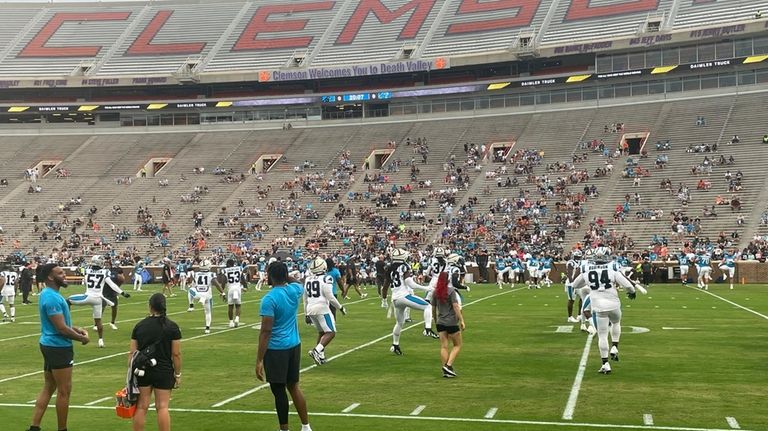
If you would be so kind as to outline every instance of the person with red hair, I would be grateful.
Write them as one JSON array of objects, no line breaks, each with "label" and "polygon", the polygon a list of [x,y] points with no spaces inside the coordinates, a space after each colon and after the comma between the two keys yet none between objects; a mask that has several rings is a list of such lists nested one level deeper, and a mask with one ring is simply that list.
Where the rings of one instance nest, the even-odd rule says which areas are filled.
[{"label": "person with red hair", "polygon": [[[465,330],[465,324],[457,292],[448,279],[447,273],[441,273],[432,296],[433,314],[439,336],[441,347],[440,351],[443,377],[448,378],[453,378],[457,376],[453,366],[462,346],[462,336],[461,331]],[[449,350],[449,342],[453,345]]]}]

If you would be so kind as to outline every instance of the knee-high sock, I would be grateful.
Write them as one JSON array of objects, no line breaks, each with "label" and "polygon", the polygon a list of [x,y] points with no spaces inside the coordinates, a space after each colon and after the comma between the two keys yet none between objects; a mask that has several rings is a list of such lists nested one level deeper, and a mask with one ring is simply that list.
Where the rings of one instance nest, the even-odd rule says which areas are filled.
[{"label": "knee-high sock", "polygon": [[404,311],[404,317],[406,320],[410,318],[410,308],[405,308]]},{"label": "knee-high sock", "polygon": [[424,325],[426,329],[431,329],[432,325],[432,323],[433,313],[432,308],[429,304],[424,310],[423,315],[424,313]]},{"label": "knee-high sock", "polygon": [[608,358],[609,354],[609,344],[608,340],[609,330],[609,319],[606,317],[598,317],[597,320],[597,328],[598,342],[601,358]]},{"label": "knee-high sock", "polygon": [[12,303],[9,307],[10,309],[10,315],[13,319],[15,316],[15,307]]},{"label": "knee-high sock", "polygon": [[400,336],[402,328],[405,318],[405,313],[404,309],[399,307],[395,307],[395,317],[396,321],[393,330],[393,344],[399,345]]},{"label": "knee-high sock", "polygon": [[622,323],[618,322],[612,324],[610,329],[611,337],[611,341],[617,343],[620,341],[621,333],[621,324]]},{"label": "knee-high sock", "polygon": [[211,300],[207,301],[205,301],[203,305],[205,317],[205,326],[208,327],[211,325],[212,315],[211,305]]},{"label": "knee-high sock", "polygon": [[0,303],[0,313],[3,315],[7,314],[6,313],[6,309],[3,303],[1,301]]},{"label": "knee-high sock", "polygon": [[188,291],[188,303],[190,307],[193,307],[194,303],[194,293],[193,289],[190,288]]}]

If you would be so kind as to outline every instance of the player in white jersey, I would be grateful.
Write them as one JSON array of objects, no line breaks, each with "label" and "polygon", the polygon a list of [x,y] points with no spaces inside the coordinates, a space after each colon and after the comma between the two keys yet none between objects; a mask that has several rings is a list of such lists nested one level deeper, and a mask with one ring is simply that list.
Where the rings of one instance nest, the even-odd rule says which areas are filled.
[{"label": "player in white jersey", "polygon": [[237,265],[234,259],[227,259],[226,266],[221,272],[227,292],[222,294],[228,305],[229,328],[239,327],[240,322],[242,296],[242,292],[247,288],[244,284],[245,280],[243,276],[243,271],[241,267]]},{"label": "player in white jersey", "polygon": [[317,345],[307,353],[318,366],[326,363],[325,350],[330,342],[334,339],[336,331],[335,318],[329,306],[332,306],[346,316],[346,310],[333,295],[333,278],[326,274],[327,266],[326,260],[319,257],[310,262],[310,275],[305,279],[303,296],[304,310],[307,322],[315,326],[318,332]]},{"label": "player in white jersey", "polygon": [[[3,323],[9,319],[11,322],[15,322],[15,304],[16,286],[19,276],[12,268],[8,268],[0,273],[0,312],[2,315]],[[8,304],[10,315],[7,312],[4,303]]]},{"label": "player in white jersey", "polygon": [[122,290],[111,278],[111,270],[104,268],[105,258],[100,255],[94,255],[91,260],[91,266],[85,270],[85,274],[83,278],[83,283],[86,287],[86,291],[84,294],[72,295],[67,300],[70,305],[90,305],[93,309],[93,313],[94,325],[99,335],[98,347],[104,348],[102,318],[103,304],[110,306],[115,306],[114,302],[106,298],[103,291],[106,284],[115,292],[129,299],[130,295]]},{"label": "player in white jersey", "polygon": [[[458,291],[459,290],[471,290],[468,286],[463,284],[463,280],[466,273],[465,263],[462,257],[457,254],[451,253],[446,258],[446,262],[448,265],[446,271],[448,275],[448,284],[457,290],[457,297],[459,306],[462,306],[462,298]],[[428,299],[431,301],[431,295],[435,289],[431,289],[428,295]]]},{"label": "player in white jersey", "polygon": [[[398,355],[403,355],[400,346],[400,336],[405,319],[405,310],[410,308],[423,311],[424,321],[425,326],[423,332],[424,336],[435,338],[440,337],[431,330],[432,320],[432,308],[426,300],[414,295],[414,288],[430,292],[430,287],[420,285],[415,282],[411,268],[407,261],[410,254],[404,249],[394,249],[391,254],[392,262],[389,268],[389,272],[392,290],[391,296],[394,308],[396,321],[393,331],[393,342],[390,351]],[[443,275],[438,275],[436,279]]]},{"label": "player in white jersey", "polygon": [[[608,374],[612,371],[609,362],[609,358],[615,361],[619,361],[618,349],[621,333],[621,304],[617,289],[620,285],[628,291],[628,297],[633,300],[636,296],[636,290],[646,293],[642,287],[637,286],[609,264],[609,258],[597,252],[596,257],[596,262],[584,266],[585,271],[574,280],[573,286],[584,298],[584,317],[594,317],[596,321],[599,347],[602,363],[599,373]],[[609,350],[608,336],[610,331],[612,345]]]},{"label": "player in white jersey", "polygon": [[[567,322],[572,323],[578,323],[582,320],[574,316],[573,311],[576,296],[578,296],[573,287],[573,283],[579,274],[579,266],[582,255],[581,251],[577,249],[572,252],[570,258],[566,263],[566,269],[565,292],[567,300]],[[579,309],[581,309],[581,297],[580,300]]]},{"label": "player in white jersey", "polygon": [[193,301],[199,301],[203,307],[205,318],[205,334],[209,334],[212,317],[212,297],[213,299],[212,285],[215,285],[221,294],[224,294],[223,288],[216,278],[216,274],[210,270],[211,262],[205,259],[198,270],[193,273],[192,284],[188,291],[190,306],[189,311],[193,311]]}]

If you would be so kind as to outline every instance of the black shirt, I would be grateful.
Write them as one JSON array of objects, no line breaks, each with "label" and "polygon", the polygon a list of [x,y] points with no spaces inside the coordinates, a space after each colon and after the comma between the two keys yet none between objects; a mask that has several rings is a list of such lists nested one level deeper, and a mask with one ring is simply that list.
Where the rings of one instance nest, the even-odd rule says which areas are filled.
[{"label": "black shirt", "polygon": [[[156,359],[158,363],[155,367],[159,371],[164,371],[173,370],[172,355],[172,350],[171,345],[173,340],[180,340],[182,336],[178,325],[174,322],[166,318],[154,317],[150,316],[139,322],[134,328],[131,338],[137,340],[137,347],[139,350],[143,349],[159,340],[161,340],[156,349]],[[165,324],[163,326],[163,320],[165,320]]]},{"label": "black shirt", "polygon": [[375,263],[376,272],[379,277],[384,277],[384,275],[386,268],[386,262],[383,260],[377,260]]}]

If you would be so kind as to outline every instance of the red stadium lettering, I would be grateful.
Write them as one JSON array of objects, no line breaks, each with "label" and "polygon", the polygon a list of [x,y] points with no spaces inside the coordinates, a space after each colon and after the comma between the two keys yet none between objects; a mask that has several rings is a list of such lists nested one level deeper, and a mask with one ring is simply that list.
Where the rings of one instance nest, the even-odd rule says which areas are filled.
[{"label": "red stadium lettering", "polygon": [[300,48],[308,47],[313,40],[314,36],[304,36],[268,39],[255,39],[261,33],[275,33],[291,31],[302,31],[306,26],[308,19],[300,19],[281,21],[268,21],[271,14],[294,13],[331,10],[335,5],[335,1],[324,1],[310,3],[261,6],[254,15],[231,50],[233,51]]},{"label": "red stadium lettering", "polygon": [[590,6],[591,0],[571,0],[571,4],[563,21],[600,18],[604,17],[642,12],[648,12],[657,10],[660,0],[631,0],[616,4],[597,6]]},{"label": "red stadium lettering", "polygon": [[462,0],[457,11],[457,15],[461,15],[482,12],[509,10],[513,9],[517,10],[515,17],[501,18],[463,23],[451,24],[446,31],[446,35],[453,35],[513,28],[529,26],[533,19],[541,3],[541,0],[505,0],[487,1],[481,2],[481,0]]},{"label": "red stadium lettering", "polygon": [[101,51],[102,45],[88,46],[68,46],[50,47],[44,46],[65,22],[75,21],[80,22],[109,21],[125,21],[131,14],[131,12],[94,12],[92,13],[57,13],[51,17],[48,21],[17,55],[17,57],[92,57],[97,55]]},{"label": "red stadium lettering", "polygon": [[174,12],[171,10],[163,10],[157,12],[155,16],[135,40],[127,51],[126,55],[147,55],[170,54],[196,54],[201,52],[205,48],[206,42],[153,44],[152,41],[156,36]]},{"label": "red stadium lettering", "polygon": [[374,15],[381,24],[388,24],[400,17],[409,11],[413,11],[410,17],[398,36],[398,40],[415,38],[420,31],[429,14],[432,10],[436,0],[413,0],[397,9],[393,11],[386,6],[382,4],[380,0],[361,0],[356,9],[339,35],[335,43],[338,45],[351,44],[355,39],[370,13]]}]

